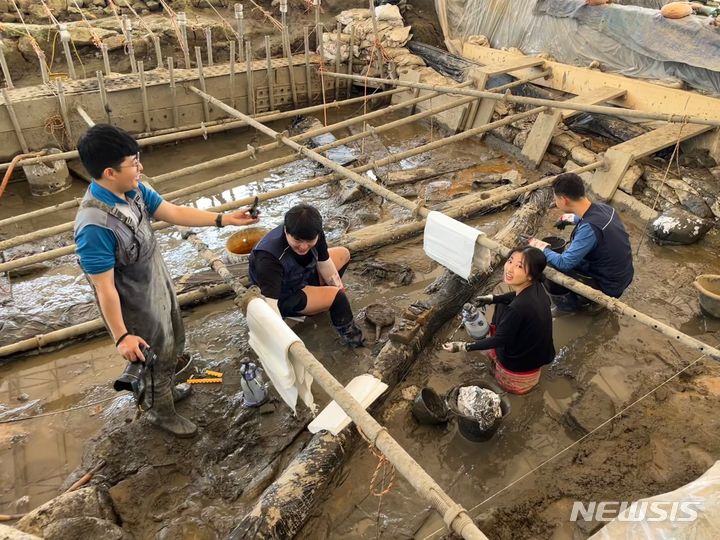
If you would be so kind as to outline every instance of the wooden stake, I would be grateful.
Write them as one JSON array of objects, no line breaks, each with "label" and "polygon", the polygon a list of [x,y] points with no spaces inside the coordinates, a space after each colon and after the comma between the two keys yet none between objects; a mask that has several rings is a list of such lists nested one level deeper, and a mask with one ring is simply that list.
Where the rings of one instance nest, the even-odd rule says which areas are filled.
[{"label": "wooden stake", "polygon": [[126,41],[127,53],[130,61],[132,73],[137,73],[137,61],[135,56],[132,38],[132,23],[127,15],[122,15],[122,22],[123,30],[125,37]]},{"label": "wooden stake", "polygon": [[162,49],[161,48],[160,37],[155,35],[151,38],[153,39],[156,58],[156,69],[163,69]]},{"label": "wooden stake", "polygon": [[[205,81],[203,73],[203,68],[201,52],[201,47],[195,47],[195,52],[196,62],[200,87],[202,89],[206,88]],[[203,100],[203,117],[205,122],[209,121],[209,109],[207,101]]]},{"label": "wooden stake", "polygon": [[212,35],[212,31],[210,27],[207,27],[205,30],[206,41],[207,53],[208,67],[213,66],[213,54]]},{"label": "wooden stake", "polygon": [[250,114],[256,114],[254,85],[253,78],[253,62],[252,60],[253,54],[251,41],[247,40],[245,44],[246,73],[247,89],[247,109]]},{"label": "wooden stake", "polygon": [[185,12],[177,12],[177,22],[181,32],[181,38],[182,40],[181,47],[183,51],[184,59],[184,68],[190,70],[191,66],[189,48],[187,33],[187,18]]},{"label": "wooden stake", "polygon": [[88,126],[91,127],[95,125],[94,121],[79,103],[75,107],[76,110],[79,115]]},{"label": "wooden stake", "polygon": [[[349,55],[347,73],[352,76],[353,73],[354,48],[355,34],[355,30],[354,25],[351,25],[350,38]],[[347,97],[350,98],[352,94],[352,81],[348,81],[347,88]]]},{"label": "wooden stake", "polygon": [[304,29],[304,50],[305,70],[306,82],[307,104],[311,105],[313,101],[312,96],[312,77],[309,56],[309,27],[305,26]]},{"label": "wooden stake", "polygon": [[149,132],[152,131],[149,109],[145,76],[144,67],[144,61],[138,61],[139,78],[140,82],[141,95],[142,103],[143,115],[145,126],[145,131]]},{"label": "wooden stake", "polygon": [[0,67],[2,71],[3,75],[5,79],[7,89],[13,89],[14,87],[10,72],[7,63],[4,53],[5,47],[1,39],[0,42]]},{"label": "wooden stake", "polygon": [[98,82],[98,86],[101,103],[103,110],[107,117],[107,123],[111,123],[111,111],[105,86],[104,81],[104,77],[102,71],[96,71],[96,77]]},{"label": "wooden stake", "polygon": [[245,56],[244,51],[244,20],[243,5],[238,3],[234,4],[234,13],[236,22],[236,26],[238,35],[238,58],[242,59]]},{"label": "wooden stake", "polygon": [[44,84],[49,84],[50,82],[45,53],[42,51],[38,51],[38,58],[40,66],[42,80]]},{"label": "wooden stake", "polygon": [[265,38],[266,61],[267,81],[268,87],[268,94],[269,110],[274,110],[275,108],[274,76],[272,64],[271,52],[270,43],[270,37],[266,35]]},{"label": "wooden stake", "polygon": [[174,57],[168,57],[167,59],[169,79],[169,86],[171,102],[173,127],[177,127],[179,124],[179,116],[177,104],[177,92],[174,74]]},{"label": "wooden stake", "polygon": [[61,80],[57,80],[57,93],[60,106],[61,114],[64,124],[66,134],[71,145],[72,145],[73,137],[70,125],[70,120],[64,91],[64,87]]},{"label": "wooden stake", "polygon": [[375,12],[374,0],[368,0],[372,23],[375,42],[374,48],[376,53],[378,68],[379,77],[382,78],[384,77],[384,69],[382,57],[381,44],[380,38],[378,30],[377,19]]},{"label": "wooden stake", "polygon": [[72,56],[70,48],[70,44],[71,38],[70,34],[65,23],[58,23],[58,30],[64,53],[68,69],[68,73],[71,79],[77,79]]},{"label": "wooden stake", "polygon": [[5,105],[9,115],[19,143],[24,153],[29,153],[29,148],[27,144],[13,106],[6,88],[2,88],[1,90]]},{"label": "wooden stake", "polygon": [[[338,21],[336,31],[336,46],[335,71],[340,73],[340,69],[341,59],[340,57],[341,53],[341,30],[342,30],[340,21],[339,23]],[[338,79],[335,82],[335,100],[339,100],[340,90],[340,85]]]},{"label": "wooden stake", "polygon": [[229,78],[230,100],[231,106],[235,107],[235,80],[236,48],[236,44],[234,40],[231,40],[229,44],[230,48],[230,69]]},{"label": "wooden stake", "polygon": [[288,73],[290,84],[292,98],[294,107],[298,108],[299,106],[294,67],[290,38],[289,26],[287,20],[288,5],[287,0],[280,0],[280,9],[282,20],[282,39],[284,54],[287,60],[288,66]]},{"label": "wooden stake", "polygon": [[111,70],[109,58],[108,48],[106,44],[102,43],[100,46],[101,54],[103,58],[103,62],[106,76],[111,76]]}]

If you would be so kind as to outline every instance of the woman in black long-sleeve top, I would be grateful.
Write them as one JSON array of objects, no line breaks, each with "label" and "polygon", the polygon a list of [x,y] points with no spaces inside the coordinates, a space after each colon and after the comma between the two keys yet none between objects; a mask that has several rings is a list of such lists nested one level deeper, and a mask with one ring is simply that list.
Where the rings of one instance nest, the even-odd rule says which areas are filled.
[{"label": "woman in black long-sleeve top", "polygon": [[502,388],[511,393],[522,394],[529,392],[539,381],[541,367],[551,362],[555,355],[552,333],[551,302],[541,284],[543,271],[546,265],[546,258],[540,249],[528,247],[513,250],[505,263],[503,279],[514,291],[506,294],[480,297],[480,302],[497,304],[493,320],[494,331],[490,337],[472,343],[452,342],[444,344],[445,351],[456,352],[463,350],[488,350],[495,363],[495,377]]}]

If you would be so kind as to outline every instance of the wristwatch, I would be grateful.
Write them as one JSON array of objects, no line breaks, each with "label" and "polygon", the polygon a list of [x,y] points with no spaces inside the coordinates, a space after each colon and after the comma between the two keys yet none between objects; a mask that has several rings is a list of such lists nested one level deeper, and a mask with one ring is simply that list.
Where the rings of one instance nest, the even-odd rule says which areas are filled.
[{"label": "wristwatch", "polygon": [[222,221],[223,213],[218,213],[215,219],[215,223],[216,227],[221,228],[223,227]]}]

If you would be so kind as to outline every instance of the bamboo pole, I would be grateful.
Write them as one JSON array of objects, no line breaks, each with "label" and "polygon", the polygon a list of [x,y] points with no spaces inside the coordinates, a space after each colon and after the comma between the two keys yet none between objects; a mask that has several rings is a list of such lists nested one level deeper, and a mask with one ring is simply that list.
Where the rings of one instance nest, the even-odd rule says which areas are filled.
[{"label": "bamboo pole", "polygon": [[89,127],[91,127],[95,125],[94,121],[84,109],[80,104],[77,104],[75,108],[78,114]]},{"label": "bamboo pole", "polygon": [[234,40],[230,40],[229,45],[230,49],[229,54],[230,55],[229,62],[230,65],[229,82],[230,100],[231,106],[235,108],[235,84],[236,44]]},{"label": "bamboo pole", "polygon": [[[288,352],[291,360],[299,362],[312,375],[314,379],[341,407],[363,432],[368,439],[378,448],[414,488],[423,497],[440,513],[449,529],[469,540],[487,540],[486,536],[479,530],[464,508],[452,500],[425,471],[356,400],[308,350],[300,340],[291,345]],[[208,263],[236,293],[236,302],[246,316],[248,304],[255,299],[263,299],[256,290],[248,290],[236,280],[215,254],[195,234],[191,233],[182,235],[194,245],[200,254]],[[279,324],[286,324],[280,319]]]},{"label": "bamboo pole", "polygon": [[280,0],[279,4],[279,8],[281,15],[281,35],[284,55],[287,59],[289,81],[290,81],[291,94],[293,102],[293,105],[296,109],[299,105],[296,84],[293,58],[290,39],[290,35],[288,21],[288,0]]},{"label": "bamboo pole", "polygon": [[256,114],[255,93],[253,79],[253,54],[251,41],[247,40],[245,46],[246,81],[247,85],[247,110],[249,114]]},{"label": "bamboo pole", "polygon": [[4,77],[6,86],[4,87],[8,89],[13,89],[14,87],[9,68],[4,54],[5,48],[4,43],[0,39],[0,68]]},{"label": "bamboo pole", "polygon": [[142,107],[145,130],[149,132],[152,131],[148,100],[144,66],[144,61],[138,61],[137,63],[139,75],[140,88],[141,92]]},{"label": "bamboo pole", "polygon": [[310,56],[309,33],[309,29],[306,25],[304,28],[304,51],[305,73],[306,86],[307,100],[309,106],[312,102],[312,77],[310,65]]},{"label": "bamboo pole", "polygon": [[[42,216],[46,216],[50,213],[78,207],[81,199],[74,199],[53,206],[0,220],[0,228],[16,223]],[[314,112],[323,109],[323,104],[294,111],[290,111],[268,115],[257,115],[262,119],[268,121]],[[141,147],[162,142],[171,142],[179,139],[162,136],[144,139],[137,142]],[[360,97],[335,103],[329,103],[328,107],[336,107],[351,105],[361,101],[365,98]],[[205,129],[191,129],[187,138],[198,136],[204,132],[211,133],[217,131],[210,128]],[[396,93],[407,91],[402,89],[377,93],[367,97],[383,98]],[[183,169],[185,175],[202,170],[206,168],[208,162],[203,162],[190,171],[191,167]],[[79,157],[76,150],[55,155],[63,157],[59,159],[71,159]],[[53,161],[58,159],[46,160],[24,159],[19,162],[19,166],[48,161]],[[241,127],[247,124],[243,121],[232,122],[234,127]],[[59,232],[64,232],[71,229],[67,228]],[[313,132],[313,136],[320,133]],[[215,160],[215,165],[220,164]],[[168,57],[169,62],[172,57]]]},{"label": "bamboo pole", "polygon": [[168,73],[168,80],[171,103],[173,128],[177,128],[179,123],[179,113],[177,105],[177,91],[174,74],[174,58],[171,56],[167,57]]},{"label": "bamboo pole", "polygon": [[371,18],[373,29],[373,33],[375,41],[373,47],[376,53],[377,67],[380,78],[384,78],[384,65],[382,60],[381,43],[379,36],[377,21],[375,10],[374,0],[368,0],[369,4],[369,10],[371,14]]},{"label": "bamboo pole", "polygon": [[270,110],[275,108],[274,72],[273,71],[270,42],[270,38],[267,34],[264,38],[266,57],[266,71],[268,90],[268,101]]},{"label": "bamboo pole", "polygon": [[207,57],[208,67],[212,67],[214,63],[213,58],[212,31],[211,27],[207,27],[205,30],[206,41],[207,53]]},{"label": "bamboo pole", "polygon": [[540,106],[547,108],[552,108],[602,114],[619,117],[634,118],[648,120],[658,120],[673,123],[688,123],[712,126],[716,127],[720,126],[720,120],[715,120],[675,114],[658,113],[613,107],[575,103],[568,101],[557,101],[546,99],[507,95],[499,96],[489,91],[483,91],[439,85],[435,85],[390,79],[368,77],[332,72],[324,72],[328,76],[347,79],[363,82],[371,82],[409,88],[415,88],[434,91],[454,95],[462,95],[520,104]]},{"label": "bamboo pole", "polygon": [[[340,57],[341,53],[341,44],[342,26],[340,22],[337,22],[336,29],[336,37],[335,60],[335,71],[338,72],[340,71],[340,65],[341,61]],[[340,95],[340,81],[336,80],[335,83],[335,100],[338,100]]]},{"label": "bamboo pole", "polygon": [[[200,47],[196,46],[195,49],[196,66],[198,71],[198,77],[200,88],[205,92],[206,86],[203,71],[203,67],[201,51]],[[209,108],[207,103],[208,102],[204,101],[200,104],[202,105],[203,115],[204,122],[208,122],[210,118]]]},{"label": "bamboo pole", "polygon": [[98,87],[101,104],[102,108],[105,113],[108,124],[111,122],[111,109],[109,105],[107,93],[105,86],[103,72],[98,70],[96,72],[96,76],[98,83]]},{"label": "bamboo pole", "polygon": [[6,88],[2,88],[0,91],[4,100],[6,108],[15,132],[17,138],[20,145],[23,150],[23,153],[29,153],[29,148],[24,137],[23,133],[13,106]]},{"label": "bamboo pole", "polygon": [[[687,346],[720,360],[720,350],[719,350],[650,317],[617,300],[587,286],[565,275],[551,269],[547,273],[548,278],[583,296],[590,294],[589,298],[618,313],[628,315],[642,323],[653,328]],[[367,178],[336,163],[313,150],[302,146],[259,122],[238,111],[233,112],[239,118],[243,118],[260,132],[272,137],[307,157],[321,164],[390,201],[402,207],[416,212],[423,217],[427,217],[429,210],[412,202]],[[509,249],[481,235],[476,240],[479,245],[504,254],[508,253]],[[201,95],[197,89],[191,89],[196,93],[208,101],[233,114],[228,106],[210,95]],[[470,133],[472,129],[462,133]],[[534,109],[529,112],[538,111]]]},{"label": "bamboo pole", "polygon": [[[51,344],[86,335],[93,332],[99,331],[105,328],[102,318],[99,318],[44,334],[39,335],[8,345],[0,347],[0,357],[4,357],[35,349],[40,349]],[[225,283],[211,287],[202,287],[194,291],[178,295],[178,300],[181,306],[191,305],[225,295],[232,290]]]},{"label": "bamboo pole", "polygon": [[[353,170],[363,172],[423,153],[511,123],[539,112],[539,108],[514,115],[480,127],[403,152]],[[361,139],[372,134],[390,130],[461,105],[474,100],[474,98],[464,98],[381,126],[375,127],[317,148],[320,152]],[[247,176],[295,161],[295,154],[283,157],[236,172],[225,175],[185,188],[164,194],[167,198],[184,196],[211,187],[224,184],[243,176]],[[72,252],[73,245],[18,259],[5,263],[0,263],[0,272],[15,269],[30,264],[47,261]],[[0,250],[17,245],[72,230],[72,221],[68,223],[22,235],[0,242]],[[340,125],[344,126],[367,120],[369,115],[385,115],[389,112],[412,105],[417,100],[423,101],[430,98],[435,94],[429,94],[353,119],[346,120],[335,125],[305,133],[295,137],[314,136],[327,129],[335,129]],[[322,181],[318,186],[338,178],[333,175],[317,178]],[[272,143],[254,150],[276,148],[278,143]],[[226,110],[235,110],[223,103],[220,108]],[[236,206],[229,207],[222,209],[236,208],[244,204],[235,202]],[[509,84],[520,84],[519,80]],[[197,93],[197,88],[189,88]]]},{"label": "bamboo pole", "polygon": [[[347,71],[348,74],[353,74],[354,47],[355,37],[355,26],[352,24],[350,33],[349,52]],[[352,94],[352,81],[348,81],[347,88],[347,97],[349,98]]]}]

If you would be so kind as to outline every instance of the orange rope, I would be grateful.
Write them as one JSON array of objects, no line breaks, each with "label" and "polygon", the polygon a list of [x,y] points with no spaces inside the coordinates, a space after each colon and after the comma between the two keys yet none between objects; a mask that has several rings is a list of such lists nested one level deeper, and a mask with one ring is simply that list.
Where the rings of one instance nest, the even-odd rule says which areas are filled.
[{"label": "orange rope", "polygon": [[[366,437],[360,426],[356,426],[359,434],[368,443],[368,449],[378,460],[377,464],[369,485],[371,494],[377,497],[382,497],[390,492],[393,488],[396,474],[395,468],[383,453],[379,451],[375,445]],[[377,478],[382,468],[383,476],[380,480]],[[385,486],[385,482],[388,476],[390,478]]]}]

